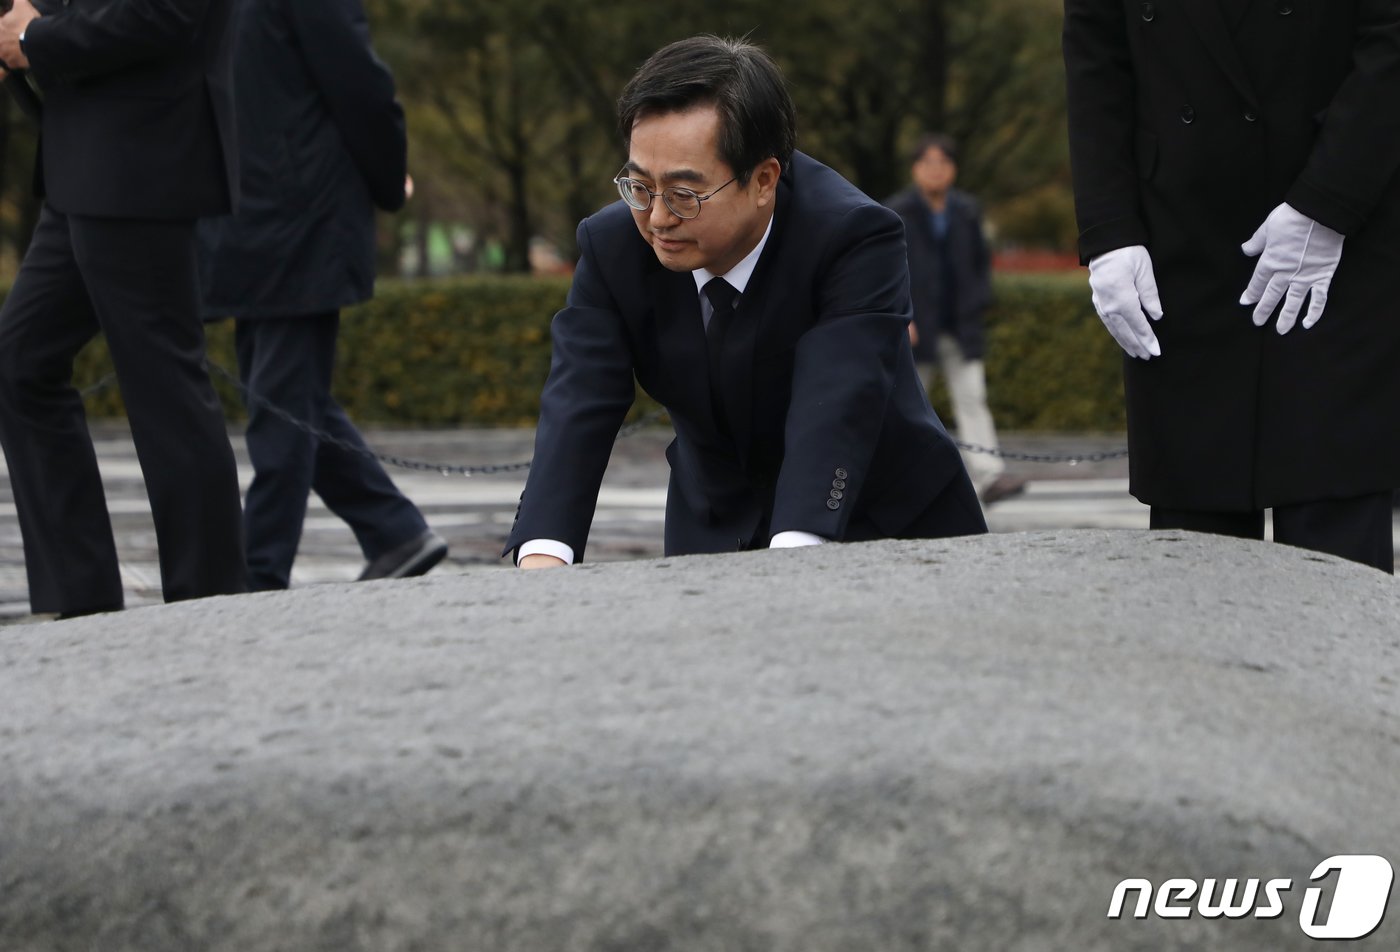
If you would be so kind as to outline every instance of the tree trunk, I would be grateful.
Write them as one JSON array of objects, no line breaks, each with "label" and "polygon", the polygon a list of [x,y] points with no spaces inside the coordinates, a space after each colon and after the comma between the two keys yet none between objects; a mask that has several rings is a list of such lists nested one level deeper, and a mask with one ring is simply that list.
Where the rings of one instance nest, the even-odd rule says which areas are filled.
[{"label": "tree trunk", "polygon": [[947,117],[949,44],[946,0],[923,0],[920,28],[922,33],[920,63],[922,67],[922,87],[920,119],[924,127],[922,132],[946,132]]},{"label": "tree trunk", "polygon": [[527,185],[527,170],[524,162],[510,162],[506,168],[510,191],[509,223],[508,244],[506,250],[505,271],[515,273],[527,273],[531,270],[529,252],[533,231],[529,208],[529,199]]},{"label": "tree trunk", "polygon": [[432,203],[423,186],[425,183],[417,183],[416,196],[415,234],[414,239],[417,251],[417,277],[426,278],[431,276],[429,257],[430,253],[430,234],[432,222],[431,213]]}]

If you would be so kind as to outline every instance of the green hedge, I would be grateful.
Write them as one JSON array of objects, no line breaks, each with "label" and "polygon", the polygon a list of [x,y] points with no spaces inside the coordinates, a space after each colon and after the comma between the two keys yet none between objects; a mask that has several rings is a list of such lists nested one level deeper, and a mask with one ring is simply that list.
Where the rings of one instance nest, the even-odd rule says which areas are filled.
[{"label": "green hedge", "polygon": [[1086,270],[1054,275],[998,276],[994,284],[996,303],[988,315],[987,383],[989,404],[999,428],[1049,431],[1122,430],[1126,427],[1122,385],[1122,351],[1103,326],[1092,308]]},{"label": "green hedge", "polygon": [[[563,278],[487,277],[438,282],[382,282],[375,301],[346,312],[342,320],[336,394],[354,420],[374,424],[530,426],[538,411],[538,396],[549,367],[548,321],[563,302],[569,282]],[[1049,276],[997,276],[997,303],[988,316],[988,395],[999,428],[1026,430],[1117,430],[1124,426],[1120,374],[1120,352],[1093,313],[1083,273]],[[80,354],[74,377],[82,385],[94,383],[110,372],[110,362],[100,340]],[[209,325],[209,353],[214,364],[234,371],[232,322]],[[119,416],[123,410],[115,387],[87,398],[92,416]],[[221,380],[217,382],[231,420],[242,416],[237,391]],[[636,417],[656,406],[643,398],[633,412]],[[947,418],[946,400],[936,393],[935,403]]]},{"label": "green hedge", "polygon": [[[532,426],[538,413],[538,396],[549,369],[549,321],[563,302],[569,283],[567,278],[488,277],[444,282],[381,282],[375,300],[344,312],[341,323],[335,393],[352,418],[364,423],[435,426],[460,424],[514,426]],[[207,324],[208,351],[212,364],[236,373],[232,320]],[[110,359],[100,338],[83,351],[75,365],[75,379],[82,384],[98,381],[111,372]],[[115,416],[124,413],[117,389],[111,387],[86,399],[92,416]],[[243,418],[239,392],[216,372],[214,377],[230,420]]]}]

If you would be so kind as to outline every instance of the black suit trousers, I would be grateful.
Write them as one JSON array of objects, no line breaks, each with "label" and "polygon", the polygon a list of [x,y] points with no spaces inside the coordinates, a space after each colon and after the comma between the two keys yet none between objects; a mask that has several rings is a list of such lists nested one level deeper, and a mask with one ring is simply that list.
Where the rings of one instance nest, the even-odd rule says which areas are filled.
[{"label": "black suit trousers", "polygon": [[[255,475],[247,493],[244,517],[249,587],[253,591],[287,589],[303,528],[309,493],[314,490],[330,510],[350,526],[369,562],[428,530],[421,512],[398,490],[331,392],[340,313],[334,311],[322,314],[276,318],[239,319],[235,325],[240,377],[247,389],[248,423],[245,437]],[[283,413],[310,426],[296,426]]]},{"label": "black suit trousers", "polygon": [[[1273,507],[1274,539],[1280,543],[1334,555],[1394,574],[1392,491],[1347,498]],[[1149,523],[1153,529],[1179,529],[1251,539],[1264,539],[1265,522],[1263,510],[1239,512],[1205,512],[1152,506]]]},{"label": "black suit trousers", "polygon": [[244,591],[244,578],[237,471],[221,410],[208,376],[199,304],[193,221],[144,221],[62,215],[46,205],[14,285],[0,312],[0,441],[5,452],[24,545],[32,611],[72,613],[121,607],[122,588],[109,517],[81,399],[71,381],[73,358],[98,332],[105,335],[127,411],[154,518],[164,598],[168,601]]}]

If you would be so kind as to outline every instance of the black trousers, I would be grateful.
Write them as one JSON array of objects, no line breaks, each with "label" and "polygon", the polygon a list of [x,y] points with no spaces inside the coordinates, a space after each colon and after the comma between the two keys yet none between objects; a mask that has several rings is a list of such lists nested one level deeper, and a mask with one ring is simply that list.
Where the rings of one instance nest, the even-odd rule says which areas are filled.
[{"label": "black trousers", "polygon": [[[369,455],[362,436],[330,393],[340,314],[332,312],[318,315],[237,320],[235,334],[240,376],[249,393],[246,441],[255,475],[246,496],[244,513],[249,587],[254,591],[288,588],[292,565],[299,545],[310,491],[314,490],[330,510],[349,525],[368,561],[427,531],[423,515],[395,486],[378,461]],[[336,441],[325,440],[270,410],[269,403]]]},{"label": "black trousers", "polygon": [[158,222],[65,216],[45,207],[14,285],[0,312],[0,440],[6,456],[23,540],[32,611],[73,613],[121,607],[123,593],[109,516],[81,399],[71,382],[73,357],[99,332],[105,335],[125,403],[154,518],[164,598],[168,601],[244,591],[237,471],[222,413],[205,365],[205,340],[200,319],[193,221]]},{"label": "black trousers", "polygon": [[[1335,555],[1394,574],[1394,559],[1392,521],[1392,493],[1387,491],[1343,500],[1326,500],[1273,508],[1274,538],[1276,542]],[[1179,529],[1255,539],[1264,539],[1264,512],[1208,512],[1166,509],[1153,506],[1149,522],[1152,529]]]}]

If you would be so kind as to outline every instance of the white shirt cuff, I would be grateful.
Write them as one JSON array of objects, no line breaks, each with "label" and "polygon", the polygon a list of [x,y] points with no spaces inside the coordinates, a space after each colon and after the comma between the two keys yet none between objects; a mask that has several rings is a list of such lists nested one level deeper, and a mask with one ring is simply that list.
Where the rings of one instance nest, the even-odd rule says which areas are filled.
[{"label": "white shirt cuff", "polygon": [[542,554],[558,558],[570,565],[574,563],[574,553],[571,546],[554,540],[544,539],[538,539],[525,542],[518,548],[517,563],[527,555]]},{"label": "white shirt cuff", "polygon": [[769,547],[773,549],[802,547],[823,544],[830,541],[814,534],[803,531],[789,530],[780,532],[772,537]]}]

